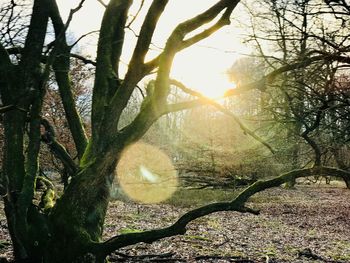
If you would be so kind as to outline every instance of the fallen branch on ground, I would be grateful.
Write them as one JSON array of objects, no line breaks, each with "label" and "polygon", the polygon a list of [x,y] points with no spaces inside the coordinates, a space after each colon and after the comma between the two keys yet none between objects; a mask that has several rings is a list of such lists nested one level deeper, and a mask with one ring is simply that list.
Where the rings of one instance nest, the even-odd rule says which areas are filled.
[{"label": "fallen branch on ground", "polygon": [[318,175],[323,175],[339,177],[349,181],[350,176],[350,172],[335,168],[320,166],[316,166],[316,167],[294,170],[283,174],[277,177],[263,181],[258,181],[246,188],[234,199],[230,202],[219,202],[206,205],[190,211],[181,216],[174,224],[164,228],[135,233],[124,234],[113,237],[102,243],[91,243],[91,248],[97,256],[102,258],[108,255],[114,251],[124,247],[142,242],[149,243],[168,237],[185,234],[187,230],[186,228],[189,223],[196,219],[216,212],[227,211],[235,211],[243,213],[251,213],[257,215],[260,211],[246,207],[245,204],[250,197],[257,193],[273,187],[277,187],[293,179]]}]

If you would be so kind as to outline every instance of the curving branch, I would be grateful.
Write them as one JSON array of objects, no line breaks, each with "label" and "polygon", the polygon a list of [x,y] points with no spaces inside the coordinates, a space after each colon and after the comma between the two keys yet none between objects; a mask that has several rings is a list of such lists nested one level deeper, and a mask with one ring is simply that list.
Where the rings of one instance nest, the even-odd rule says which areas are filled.
[{"label": "curving branch", "polygon": [[293,179],[317,175],[330,176],[335,176],[350,179],[350,172],[339,169],[328,167],[317,166],[311,168],[295,170],[286,173],[272,179],[257,182],[244,189],[236,198],[229,202],[219,202],[203,206],[199,208],[190,211],[181,216],[176,222],[168,227],[136,233],[124,234],[116,236],[102,243],[96,243],[92,244],[92,249],[98,256],[105,257],[114,251],[123,247],[142,242],[151,243],[160,239],[177,235],[181,235],[185,234],[187,225],[194,220],[199,218],[216,212],[227,211],[235,211],[243,213],[249,212],[257,215],[260,211],[245,207],[245,204],[250,197],[257,193],[273,187],[277,187]]},{"label": "curving branch", "polygon": [[196,35],[191,37],[188,39],[184,40],[179,48],[184,49],[195,44],[204,39],[208,37],[220,29],[224,26],[230,24],[230,16],[233,10],[234,6],[229,6],[225,11],[224,13],[216,23],[207,29]]},{"label": "curving branch", "polygon": [[75,13],[79,11],[83,6],[83,4],[84,4],[86,0],[81,0],[77,6],[75,8],[71,9],[66,22],[64,27],[64,31],[63,29],[62,33],[66,31],[70,24],[73,18]]},{"label": "curving branch", "polygon": [[74,46],[75,46],[83,39],[88,36],[92,34],[98,33],[100,31],[98,30],[95,30],[91,31],[82,35],[78,38],[77,37],[77,41],[76,39],[75,42],[70,45],[71,50]]},{"label": "curving branch", "polygon": [[173,236],[178,235],[184,235],[186,232],[186,226],[194,220],[199,218],[216,212],[225,211],[235,211],[244,213],[249,212],[257,215],[259,212],[255,210],[242,206],[238,205],[233,202],[222,202],[210,204],[193,210],[188,212],[182,216],[171,226],[160,229],[151,230],[138,233],[133,233],[121,235],[112,238],[103,243],[94,245],[93,250],[97,255],[106,256],[114,251],[123,247],[136,244],[141,242],[150,243],[164,238]]}]

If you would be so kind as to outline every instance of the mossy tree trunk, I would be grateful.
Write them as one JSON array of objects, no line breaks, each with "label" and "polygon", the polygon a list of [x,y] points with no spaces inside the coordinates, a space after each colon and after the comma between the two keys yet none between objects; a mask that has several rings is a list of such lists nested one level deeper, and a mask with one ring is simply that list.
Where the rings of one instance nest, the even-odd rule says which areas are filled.
[{"label": "mossy tree trunk", "polygon": [[[0,72],[1,98],[5,106],[4,111],[5,144],[2,180],[4,191],[5,209],[16,259],[37,262],[103,262],[106,256],[98,245],[101,241],[104,220],[109,200],[110,190],[115,168],[121,153],[128,145],[137,141],[159,117],[173,110],[178,110],[177,105],[167,105],[167,97],[169,93],[169,74],[175,54],[207,37],[229,23],[230,14],[239,1],[221,0],[199,15],[179,25],[172,33],[163,52],[157,57],[149,62],[145,61],[158,20],[168,2],[167,0],[157,0],[153,1],[143,22],[135,49],[129,64],[129,68],[123,81],[119,76],[119,63],[122,49],[124,45],[124,33],[131,0],[111,0],[106,8],[101,26],[97,55],[95,80],[92,105],[92,137],[88,140],[74,102],[69,72],[70,56],[71,49],[66,42],[66,31],[74,13],[82,7],[84,1],[80,2],[77,8],[72,10],[65,24],[62,20],[55,0],[35,0],[24,47],[10,50],[20,53],[18,64],[13,64],[6,48],[0,45]],[[50,206],[43,209],[34,206],[32,202],[35,191],[35,182],[38,175],[38,156],[41,140],[48,143],[55,156],[60,158],[70,174],[71,181],[56,204],[47,196],[43,196]],[[51,124],[41,118],[41,113],[46,84],[51,68],[53,69],[67,119],[78,154],[78,160],[74,162],[62,146],[56,140]],[[122,129],[118,127],[120,117],[138,83],[147,75],[157,67],[158,71],[154,92],[146,97],[139,113],[133,121]],[[48,54],[44,52],[44,44],[49,19],[53,23],[56,38]],[[209,28],[186,39],[187,35],[219,17]],[[42,135],[41,126],[46,130]]]}]

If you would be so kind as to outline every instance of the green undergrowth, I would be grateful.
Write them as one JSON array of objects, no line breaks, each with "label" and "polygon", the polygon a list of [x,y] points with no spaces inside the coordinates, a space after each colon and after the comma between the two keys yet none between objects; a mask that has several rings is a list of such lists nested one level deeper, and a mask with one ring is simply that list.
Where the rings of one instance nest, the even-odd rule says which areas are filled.
[{"label": "green undergrowth", "polygon": [[126,234],[135,233],[139,233],[143,231],[138,229],[132,228],[130,228],[126,227],[128,228],[123,228],[119,230],[119,234]]},{"label": "green undergrowth", "polygon": [[201,206],[210,203],[217,202],[230,201],[236,196],[238,192],[233,190],[227,191],[222,190],[218,189],[193,189],[179,188],[170,199],[166,200],[164,203],[175,206],[182,207]]}]

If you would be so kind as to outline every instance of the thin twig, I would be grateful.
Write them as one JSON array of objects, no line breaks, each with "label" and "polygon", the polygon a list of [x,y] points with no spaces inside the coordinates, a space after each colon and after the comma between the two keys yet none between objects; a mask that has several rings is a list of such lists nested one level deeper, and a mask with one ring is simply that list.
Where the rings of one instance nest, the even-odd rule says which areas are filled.
[{"label": "thin twig", "polygon": [[100,4],[106,8],[107,8],[107,4],[106,4],[101,0],[97,0]]},{"label": "thin twig", "polygon": [[87,33],[80,36],[74,43],[70,45],[70,48],[72,48],[80,41],[84,38],[91,34],[93,34],[99,32],[99,30],[93,30],[95,31],[91,31]]}]

